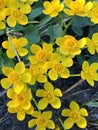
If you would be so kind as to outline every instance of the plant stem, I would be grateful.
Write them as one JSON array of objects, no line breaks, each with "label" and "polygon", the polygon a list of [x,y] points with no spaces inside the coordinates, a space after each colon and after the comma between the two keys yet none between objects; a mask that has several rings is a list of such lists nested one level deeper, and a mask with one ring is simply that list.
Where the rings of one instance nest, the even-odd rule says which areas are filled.
[{"label": "plant stem", "polygon": [[71,74],[70,77],[81,76],[81,74]]},{"label": "plant stem", "polygon": [[58,119],[64,130],[66,130],[62,121],[59,117]]},{"label": "plant stem", "polygon": [[41,113],[41,112],[36,101],[34,97],[33,96],[33,100],[39,112]]}]

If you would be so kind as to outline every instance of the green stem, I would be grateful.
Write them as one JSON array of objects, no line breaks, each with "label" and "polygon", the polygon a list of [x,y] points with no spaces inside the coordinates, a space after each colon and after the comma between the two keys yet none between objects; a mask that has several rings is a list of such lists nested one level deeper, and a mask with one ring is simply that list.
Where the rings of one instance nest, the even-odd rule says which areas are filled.
[{"label": "green stem", "polygon": [[33,96],[33,100],[39,112],[41,113],[41,112],[36,101],[34,97]]},{"label": "green stem", "polygon": [[70,77],[81,76],[81,74],[71,74]]},{"label": "green stem", "polygon": [[59,117],[58,119],[59,121],[64,130],[66,130],[62,121]]},{"label": "green stem", "polygon": [[63,22],[65,28],[67,29],[68,28],[66,23],[65,23],[64,19],[60,13],[59,16]]}]

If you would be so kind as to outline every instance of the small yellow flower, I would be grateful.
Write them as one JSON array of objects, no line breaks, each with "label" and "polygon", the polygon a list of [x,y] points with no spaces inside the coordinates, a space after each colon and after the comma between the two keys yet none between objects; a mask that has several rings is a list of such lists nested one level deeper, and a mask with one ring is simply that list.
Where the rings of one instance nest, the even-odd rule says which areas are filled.
[{"label": "small yellow flower", "polygon": [[80,49],[84,47],[86,43],[86,39],[84,38],[80,39],[79,41],[74,37],[70,35],[65,35],[64,37],[60,37],[56,39],[56,43],[59,47],[59,51],[64,55],[74,57],[75,55],[79,55],[81,52],[81,50]]},{"label": "small yellow flower", "polygon": [[7,40],[3,42],[2,43],[3,48],[7,49],[6,53],[9,58],[14,58],[16,55],[15,51],[13,47],[14,46],[17,51],[20,57],[21,55],[22,57],[26,55],[28,52],[29,51],[25,48],[23,47],[25,46],[29,43],[28,42],[26,38],[22,37],[21,38],[17,39],[19,38],[12,38],[12,43],[9,43],[11,42]]},{"label": "small yellow flower", "polygon": [[25,15],[31,12],[31,6],[28,4],[19,3],[15,0],[9,0],[7,6],[7,7],[4,11],[6,16],[9,16],[7,18],[7,22],[8,26],[13,27],[15,27],[17,23],[21,25],[26,25],[28,22],[28,17]]},{"label": "small yellow flower", "polygon": [[59,14],[58,13],[62,11],[64,7],[64,6],[63,2],[61,5],[60,0],[52,0],[51,2],[47,1],[45,1],[43,5],[45,9],[44,11],[43,9],[43,13],[47,15],[50,15],[51,17],[55,17]]},{"label": "small yellow flower", "polygon": [[[12,113],[17,113],[17,119],[21,121],[25,119],[25,115],[26,113],[30,114],[31,113],[31,115],[34,111],[34,109],[32,105],[31,106],[32,95],[31,90],[25,86],[22,91],[18,94],[15,92],[13,88],[9,88],[7,92],[7,94],[8,98],[12,99],[7,103],[8,109],[9,112]],[[29,112],[30,110],[30,113]]]},{"label": "small yellow flower", "polygon": [[57,80],[58,78],[59,77],[64,78],[68,78],[70,75],[70,73],[67,67],[68,67],[72,66],[73,62],[72,63],[72,59],[61,56],[59,54],[55,53],[54,54],[52,58],[52,60],[49,60],[51,61],[47,63],[47,68],[49,69],[48,74],[49,78],[52,80]]},{"label": "small yellow flower", "polygon": [[94,33],[92,37],[92,39],[88,38],[86,38],[86,42],[88,43],[86,43],[88,48],[87,48],[90,54],[94,55],[96,51],[98,54],[98,33]]},{"label": "small yellow flower", "polygon": [[40,97],[44,97],[41,99],[40,100],[38,103],[38,107],[43,110],[44,109],[48,106],[49,103],[53,108],[58,109],[61,107],[61,102],[59,98],[57,98],[62,96],[62,94],[61,90],[57,88],[55,90],[53,86],[50,82],[46,82],[44,85],[44,89],[38,89],[36,92],[36,96]]},{"label": "small yellow flower", "polygon": [[47,76],[45,74],[47,70],[48,69],[44,69],[44,67],[40,67],[37,63],[37,65],[30,65],[29,70],[28,70],[31,75],[31,79],[30,84],[34,85],[36,82],[37,80],[39,83],[43,83],[47,81]]},{"label": "small yellow flower", "polygon": [[52,55],[52,53],[53,49],[52,44],[44,43],[42,44],[42,48],[38,45],[34,44],[30,47],[32,48],[30,48],[33,55],[29,56],[29,61],[30,59],[31,64],[38,64],[42,66],[44,66],[45,63],[51,59]]},{"label": "small yellow flower", "polygon": [[74,15],[83,16],[81,17],[87,16],[88,11],[92,8],[93,4],[92,2],[87,2],[86,4],[85,0],[65,0],[65,5],[68,7],[65,7],[64,12],[68,15]]},{"label": "small yellow flower", "polygon": [[8,67],[4,67],[3,66],[2,71],[5,76],[7,76],[7,78],[3,78],[1,81],[1,84],[3,88],[8,89],[11,85],[15,85],[13,87],[15,92],[18,93],[20,93],[24,87],[25,85],[25,83],[29,83],[31,79],[31,76],[29,72],[25,72],[25,66],[23,62],[20,62],[16,64],[14,68],[15,69]]},{"label": "small yellow flower", "polygon": [[55,128],[55,124],[54,123],[51,119],[52,115],[52,112],[50,111],[45,112],[45,111],[42,113],[41,113],[37,111],[33,111],[35,112],[31,115],[35,118],[33,119],[31,119],[28,123],[28,127],[30,128],[36,125],[36,130],[46,130],[46,128],[50,129],[54,129]]},{"label": "small yellow flower", "polygon": [[89,18],[90,16],[91,21],[95,24],[97,24],[98,22],[98,2],[93,2],[93,6],[92,10],[89,11],[88,16]]},{"label": "small yellow flower", "polygon": [[91,86],[94,86],[94,80],[97,81],[98,81],[98,71],[97,73],[98,67],[98,63],[92,63],[90,66],[89,63],[86,61],[84,61],[82,66],[81,77],[82,79],[87,81]]},{"label": "small yellow flower", "polygon": [[69,117],[64,121],[64,125],[65,129],[69,129],[72,128],[75,123],[76,123],[76,125],[80,128],[86,128],[87,124],[87,122],[84,116],[88,116],[88,113],[86,109],[84,108],[80,108],[78,104],[74,101],[71,101],[70,105],[70,109],[63,109],[62,112],[62,116]]}]

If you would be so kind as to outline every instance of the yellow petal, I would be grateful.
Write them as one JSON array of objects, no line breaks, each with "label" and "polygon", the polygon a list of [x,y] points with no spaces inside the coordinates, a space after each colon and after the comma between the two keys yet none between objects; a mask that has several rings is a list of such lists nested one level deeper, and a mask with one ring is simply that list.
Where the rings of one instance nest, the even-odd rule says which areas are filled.
[{"label": "yellow petal", "polygon": [[56,88],[54,91],[54,95],[60,97],[62,96],[62,93],[60,89]]},{"label": "yellow petal", "polygon": [[25,102],[21,102],[23,103],[21,104],[23,109],[26,110],[28,110],[31,106],[31,105],[30,101],[23,101]]},{"label": "yellow petal", "polygon": [[38,111],[34,111],[32,115],[34,117],[35,117],[39,118],[41,115],[42,114]]},{"label": "yellow petal", "polygon": [[0,21],[0,29],[5,29],[6,27],[5,23]]},{"label": "yellow petal", "polygon": [[86,109],[85,108],[81,108],[79,114],[80,112],[80,115],[84,116],[88,116],[88,113]]},{"label": "yellow petal", "polygon": [[23,121],[25,118],[25,111],[21,110],[19,111],[18,111],[17,115],[17,119],[21,121]]},{"label": "yellow petal", "polygon": [[44,85],[44,89],[47,91],[53,92],[54,89],[52,84],[50,82],[46,82]]},{"label": "yellow petal", "polygon": [[3,88],[7,89],[11,86],[12,82],[11,84],[8,80],[8,78],[4,78],[1,80],[1,84]]},{"label": "yellow petal", "polygon": [[7,41],[6,41],[2,42],[2,44],[3,48],[8,49],[9,45],[9,42]]},{"label": "yellow petal", "polygon": [[62,116],[65,116],[66,117],[71,115],[71,110],[69,109],[63,109],[62,112]]},{"label": "yellow petal", "polygon": [[43,98],[44,99],[40,99],[39,103],[38,101],[38,106],[40,110],[42,110],[46,108],[48,104],[48,101],[47,100]]},{"label": "yellow petal", "polygon": [[30,48],[32,53],[35,54],[42,49],[41,48],[41,47],[35,44],[33,44]]},{"label": "yellow petal", "polygon": [[35,125],[36,125],[36,119],[33,119],[28,122],[28,127],[31,128]]},{"label": "yellow petal", "polygon": [[28,50],[24,48],[20,48],[19,47],[18,52],[21,57],[27,55],[28,51]]},{"label": "yellow petal", "polygon": [[52,120],[48,120],[47,124],[47,128],[50,129],[54,129],[55,127],[55,125],[53,121]]},{"label": "yellow petal", "polygon": [[74,12],[69,9],[65,8],[64,11],[67,15],[72,16],[74,15]]},{"label": "yellow petal", "polygon": [[16,25],[16,20],[12,18],[14,17],[10,16],[7,18],[7,24],[11,27],[15,27]]},{"label": "yellow petal", "polygon": [[26,83],[29,83],[31,79],[31,75],[32,74],[28,73],[25,72],[21,77],[22,81]]},{"label": "yellow petal", "polygon": [[74,123],[72,122],[70,118],[69,118],[64,121],[64,125],[65,129],[69,129],[73,127]]},{"label": "yellow petal", "polygon": [[21,25],[26,25],[28,22],[28,17],[25,15],[24,14],[20,20],[19,18],[17,22]]},{"label": "yellow petal", "polygon": [[42,116],[48,119],[50,119],[52,116],[52,111],[46,111],[48,112],[44,112],[43,111]]},{"label": "yellow petal", "polygon": [[82,116],[80,121],[76,123],[79,128],[86,128],[87,124],[87,122],[85,118],[83,117]]},{"label": "yellow petal", "polygon": [[7,92],[7,94],[8,98],[12,98],[13,99],[15,95],[15,93],[13,89],[14,88],[9,88]]},{"label": "yellow petal", "polygon": [[29,59],[32,64],[37,64],[38,62],[37,58],[35,57],[37,56],[29,56]]},{"label": "yellow petal", "polygon": [[55,70],[51,69],[48,73],[49,78],[52,80],[57,80],[58,76],[58,74],[53,71]]},{"label": "yellow petal", "polygon": [[73,111],[77,111],[78,112],[80,108],[78,104],[74,101],[71,101],[70,105],[70,109]]},{"label": "yellow petal", "polygon": [[50,103],[53,108],[58,109],[61,107],[61,102],[59,98],[55,97],[55,98],[54,102],[52,102]]},{"label": "yellow petal", "polygon": [[16,100],[12,100],[8,102],[7,105],[8,107],[13,108],[18,107],[19,106],[19,102]]},{"label": "yellow petal", "polygon": [[43,97],[45,95],[45,91],[41,89],[38,89],[36,92],[36,96],[41,97]]},{"label": "yellow petal", "polygon": [[18,40],[21,45],[20,46],[22,47],[27,45],[28,41],[26,38],[22,37],[18,39]]},{"label": "yellow petal", "polygon": [[82,65],[82,68],[84,71],[89,67],[89,63],[86,61],[84,61]]},{"label": "yellow petal", "polygon": [[40,83],[43,83],[47,81],[47,77],[44,75],[40,75],[37,77],[37,81]]},{"label": "yellow petal", "polygon": [[12,47],[10,49],[9,47],[7,51],[6,52],[8,57],[10,58],[14,58],[16,55],[16,54]]},{"label": "yellow petal", "polygon": [[8,67],[4,67],[3,66],[2,71],[5,76],[8,76],[13,70],[13,68]]},{"label": "yellow petal", "polygon": [[23,4],[25,5],[21,8],[21,10],[23,14],[27,14],[31,12],[31,6],[27,4]]},{"label": "yellow petal", "polygon": [[20,82],[16,84],[14,84],[14,88],[13,86],[15,93],[17,93],[18,94],[22,91],[24,87],[24,83]]},{"label": "yellow petal", "polygon": [[24,73],[25,69],[25,66],[23,62],[20,62],[16,64],[15,67],[15,71],[16,71],[20,74]]}]

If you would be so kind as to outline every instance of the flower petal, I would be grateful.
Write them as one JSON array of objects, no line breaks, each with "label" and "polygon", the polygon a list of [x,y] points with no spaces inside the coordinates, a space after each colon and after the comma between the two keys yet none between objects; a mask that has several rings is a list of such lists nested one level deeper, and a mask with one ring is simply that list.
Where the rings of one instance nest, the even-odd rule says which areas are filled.
[{"label": "flower petal", "polygon": [[50,103],[53,108],[58,109],[61,107],[61,102],[59,98],[55,97],[55,98],[54,102],[52,102]]},{"label": "flower petal", "polygon": [[44,112],[43,111],[42,116],[48,119],[50,119],[52,116],[52,111],[46,111],[48,112]]},{"label": "flower petal", "polygon": [[47,91],[53,92],[54,89],[52,84],[50,82],[46,82],[44,85],[44,89]]},{"label": "flower petal", "polygon": [[43,97],[45,95],[45,91],[42,89],[38,89],[36,92],[36,96],[41,97]]},{"label": "flower petal", "polygon": [[7,94],[8,98],[12,98],[13,99],[15,95],[15,93],[13,89],[14,88],[9,88],[7,92]]},{"label": "flower petal", "polygon": [[35,125],[36,125],[36,119],[31,119],[28,123],[28,127],[31,128]]},{"label": "flower petal", "polygon": [[16,20],[12,18],[14,17],[10,16],[7,18],[7,24],[11,27],[15,27],[16,25]]},{"label": "flower petal", "polygon": [[14,84],[14,88],[13,86],[15,93],[19,94],[23,89],[25,85],[23,82],[18,82],[20,83]]},{"label": "flower petal", "polygon": [[74,123],[70,121],[72,120],[69,118],[64,121],[64,125],[65,129],[69,129],[73,127]]},{"label": "flower petal", "polygon": [[19,111],[18,111],[17,115],[17,119],[21,121],[23,121],[25,118],[25,111],[21,110]]},{"label": "flower petal", "polygon": [[79,109],[80,109],[78,104],[74,101],[71,101],[70,105],[70,109],[73,111],[79,111]]},{"label": "flower petal", "polygon": [[11,84],[8,80],[8,78],[4,78],[1,80],[1,84],[3,88],[7,89],[11,86],[12,82]]},{"label": "flower petal", "polygon": [[20,48],[19,50],[18,48],[18,52],[21,57],[27,55],[28,51],[28,50],[24,48]]},{"label": "flower petal", "polygon": [[87,124],[87,122],[85,118],[83,117],[81,117],[80,121],[76,123],[79,128],[86,128]]},{"label": "flower petal", "polygon": [[55,70],[51,69],[48,73],[49,78],[52,80],[57,80],[58,76],[58,74],[53,71]]},{"label": "flower petal", "polygon": [[50,129],[54,129],[55,127],[55,125],[53,121],[52,120],[48,120],[47,124],[47,128]]},{"label": "flower petal", "polygon": [[43,110],[44,109],[47,107],[48,103],[48,101],[47,100],[43,98],[44,99],[40,99],[40,102],[39,100],[38,105],[39,109]]},{"label": "flower petal", "polygon": [[81,108],[80,111],[80,115],[84,116],[88,116],[88,113],[86,109],[85,108]]},{"label": "flower petal", "polygon": [[62,96],[62,93],[60,89],[56,88],[54,91],[54,95],[60,97]]},{"label": "flower petal", "polygon": [[13,68],[7,67],[3,67],[2,70],[3,74],[7,76],[13,71]]},{"label": "flower petal", "polygon": [[66,117],[71,115],[71,110],[69,109],[63,109],[62,112],[62,116],[65,116]]},{"label": "flower petal", "polygon": [[20,74],[24,73],[25,69],[25,66],[23,62],[18,62],[20,63],[17,63],[15,67],[15,71],[16,71]]},{"label": "flower petal", "polygon": [[21,75],[21,78],[23,82],[28,83],[30,82],[31,78],[31,74],[29,73],[23,73],[25,74]]},{"label": "flower petal", "polygon": [[19,18],[17,22],[21,25],[26,25],[28,22],[28,17],[25,15],[24,14],[20,20]]}]

